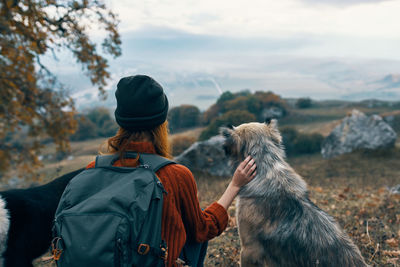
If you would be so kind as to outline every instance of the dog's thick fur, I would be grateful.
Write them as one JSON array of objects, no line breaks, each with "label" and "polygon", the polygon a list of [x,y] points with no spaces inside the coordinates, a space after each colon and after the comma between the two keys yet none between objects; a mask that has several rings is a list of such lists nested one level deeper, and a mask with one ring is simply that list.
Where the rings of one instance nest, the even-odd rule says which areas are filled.
[{"label": "dog's thick fur", "polygon": [[31,267],[34,259],[44,254],[49,248],[52,236],[52,228],[55,212],[62,194],[69,181],[84,169],[81,169],[62,176],[45,185],[26,189],[16,189],[0,192],[0,266],[11,267]]},{"label": "dog's thick fur", "polygon": [[285,154],[281,143],[282,139],[277,127],[276,119],[266,123],[249,123],[230,128],[221,128],[221,133],[226,139],[224,149],[234,162],[241,162],[248,154],[255,160],[257,167],[257,175],[252,181],[241,189],[237,204],[237,216],[241,246],[241,266],[298,267],[326,266],[333,267],[367,266],[359,250],[330,215],[321,210],[309,200],[307,186],[303,179],[291,168],[285,160]]}]

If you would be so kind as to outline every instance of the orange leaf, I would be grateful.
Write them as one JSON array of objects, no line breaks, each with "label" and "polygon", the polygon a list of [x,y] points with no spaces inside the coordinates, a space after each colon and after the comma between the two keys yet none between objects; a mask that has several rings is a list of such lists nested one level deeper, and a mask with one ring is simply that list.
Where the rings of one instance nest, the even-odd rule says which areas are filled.
[{"label": "orange leaf", "polygon": [[378,189],[378,193],[381,194],[388,192],[386,191],[388,190],[384,187],[382,187]]},{"label": "orange leaf", "polygon": [[322,193],[323,192],[323,188],[321,187],[315,187],[314,190],[315,191],[319,193]]}]

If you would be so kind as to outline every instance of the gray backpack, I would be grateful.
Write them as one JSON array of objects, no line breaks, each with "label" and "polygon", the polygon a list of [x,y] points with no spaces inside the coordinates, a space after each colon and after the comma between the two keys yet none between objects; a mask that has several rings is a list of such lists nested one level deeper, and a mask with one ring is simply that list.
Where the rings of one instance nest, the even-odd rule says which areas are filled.
[{"label": "gray backpack", "polygon": [[[135,168],[111,166],[119,157],[115,155],[97,156],[95,168],[85,170],[70,181],[62,196],[55,215],[53,247],[53,252],[58,266],[78,267],[91,266],[97,267],[124,266],[164,266],[164,261],[167,256],[167,250],[165,242],[161,240],[161,223],[164,188],[154,173],[164,166],[173,162],[157,155],[140,153],[140,165]],[[138,154],[128,152],[124,158],[135,158]]]}]

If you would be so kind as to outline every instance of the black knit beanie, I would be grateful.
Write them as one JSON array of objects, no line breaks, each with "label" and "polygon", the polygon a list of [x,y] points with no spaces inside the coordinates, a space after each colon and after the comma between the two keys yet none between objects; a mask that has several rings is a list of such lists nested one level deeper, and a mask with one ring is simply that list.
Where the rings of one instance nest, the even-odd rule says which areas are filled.
[{"label": "black knit beanie", "polygon": [[132,131],[148,130],[160,125],[166,121],[168,110],[168,100],[160,84],[150,77],[145,75],[137,75],[133,76],[125,77],[118,82],[117,89],[115,94],[117,102],[117,107],[115,111],[115,117],[118,125],[127,130]]}]

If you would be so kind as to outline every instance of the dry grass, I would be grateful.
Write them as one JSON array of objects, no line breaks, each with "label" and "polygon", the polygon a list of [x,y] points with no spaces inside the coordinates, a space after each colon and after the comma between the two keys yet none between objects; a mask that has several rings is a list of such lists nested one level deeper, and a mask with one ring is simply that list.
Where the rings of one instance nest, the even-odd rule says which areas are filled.
[{"label": "dry grass", "polygon": [[318,133],[325,137],[329,135],[336,126],[340,124],[341,120],[334,120],[336,121],[324,122],[318,122],[306,124],[293,125],[299,132],[309,134]]},{"label": "dry grass", "polygon": [[173,139],[177,137],[183,137],[181,136],[189,137],[193,138],[198,139],[198,138],[203,130],[206,128],[204,127],[197,127],[199,128],[195,128],[191,129],[181,132],[173,134],[170,135],[170,138]]}]

